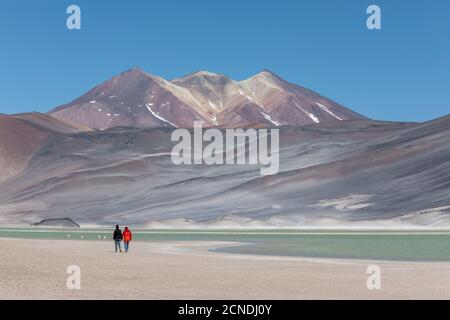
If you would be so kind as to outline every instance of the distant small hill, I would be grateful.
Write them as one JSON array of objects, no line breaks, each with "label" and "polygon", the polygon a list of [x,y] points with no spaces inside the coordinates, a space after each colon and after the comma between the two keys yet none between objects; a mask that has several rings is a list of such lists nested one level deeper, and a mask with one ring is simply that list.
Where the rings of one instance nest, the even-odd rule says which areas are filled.
[{"label": "distant small hill", "polygon": [[45,219],[37,223],[32,224],[35,226],[44,226],[59,227],[63,227],[80,228],[80,225],[76,223],[76,222],[69,218],[55,218],[53,219]]}]

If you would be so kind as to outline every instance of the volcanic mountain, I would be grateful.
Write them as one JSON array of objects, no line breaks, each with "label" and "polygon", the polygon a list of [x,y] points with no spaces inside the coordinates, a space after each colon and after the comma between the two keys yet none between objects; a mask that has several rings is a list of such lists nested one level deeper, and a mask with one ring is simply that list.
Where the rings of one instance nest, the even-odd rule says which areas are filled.
[{"label": "volcanic mountain", "polygon": [[[68,217],[81,224],[113,225],[117,223],[139,226],[179,227],[185,225],[224,227],[249,226],[285,227],[326,225],[363,226],[371,222],[378,225],[425,226],[450,226],[450,116],[423,123],[402,123],[365,120],[334,121],[302,126],[280,126],[280,172],[272,176],[261,176],[259,165],[175,165],[171,160],[173,128],[163,127],[143,129],[121,127],[100,131],[65,133],[54,133],[44,140],[39,136],[38,146],[26,151],[27,161],[25,168],[0,185],[0,224],[35,223],[45,219],[55,219]],[[41,131],[25,131],[18,127],[13,136],[18,145],[28,146],[27,141]]]},{"label": "volcanic mountain", "polygon": [[51,110],[49,114],[58,119],[82,124],[94,129],[103,130],[114,127],[128,126],[141,128],[158,127],[193,127],[194,121],[202,121],[204,127],[231,127],[256,125],[261,126],[303,125],[331,121],[366,119],[365,117],[348,109],[341,105],[312,91],[288,82],[269,71],[265,70],[246,80],[238,82],[223,75],[202,71],[191,74],[185,77],[168,81],[160,77],[150,75],[139,69],[131,69],[97,86],[84,95],[69,103]]},{"label": "volcanic mountain", "polygon": [[[134,68],[98,86],[73,102],[56,108],[47,115],[34,113],[0,117],[0,224],[31,224],[47,219],[72,219],[82,224],[113,225],[117,223],[138,226],[177,227],[188,225],[218,227],[261,226],[270,227],[382,225],[395,226],[450,226],[450,115],[423,123],[402,123],[370,120],[312,91],[287,82],[270,72],[264,71],[246,80],[238,82],[218,74],[199,72],[169,82]],[[191,127],[196,120],[224,131],[224,127],[279,127],[279,172],[271,176],[260,176],[260,165],[175,165],[171,158],[175,142],[170,139],[175,127]]]}]

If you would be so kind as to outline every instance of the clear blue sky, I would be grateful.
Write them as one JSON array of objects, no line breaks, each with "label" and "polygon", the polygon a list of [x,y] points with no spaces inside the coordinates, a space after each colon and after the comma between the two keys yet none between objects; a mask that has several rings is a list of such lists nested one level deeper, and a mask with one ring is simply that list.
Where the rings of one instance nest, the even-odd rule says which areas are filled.
[{"label": "clear blue sky", "polygon": [[[238,80],[246,78],[263,69],[270,69],[287,80],[312,89],[367,116],[377,119],[409,121],[424,121],[450,113],[450,0],[270,0],[79,0],[0,0],[0,113],[15,113],[31,111],[45,112],[58,105],[72,100],[101,82],[129,68],[138,66],[150,73],[170,79],[200,70],[222,73]],[[66,29],[66,7],[71,4],[78,4],[82,11],[82,31],[70,31]],[[378,4],[382,10],[382,31],[371,31],[366,28],[366,10],[369,4]]]}]

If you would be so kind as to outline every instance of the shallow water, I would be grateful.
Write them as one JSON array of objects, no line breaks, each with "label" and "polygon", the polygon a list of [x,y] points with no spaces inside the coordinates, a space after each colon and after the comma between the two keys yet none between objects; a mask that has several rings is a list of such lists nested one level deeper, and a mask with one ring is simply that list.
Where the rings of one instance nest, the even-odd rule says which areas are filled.
[{"label": "shallow water", "polygon": [[[226,241],[243,243],[244,245],[221,248],[212,251],[219,252],[245,254],[303,257],[365,259],[411,261],[450,261],[450,231],[401,231],[337,230],[328,231],[320,230],[267,230],[263,231],[247,230],[238,231],[186,230],[134,230],[134,241]],[[2,227],[0,231],[0,237],[7,238],[80,240],[111,241],[112,235],[112,229],[66,229],[6,228]]]}]

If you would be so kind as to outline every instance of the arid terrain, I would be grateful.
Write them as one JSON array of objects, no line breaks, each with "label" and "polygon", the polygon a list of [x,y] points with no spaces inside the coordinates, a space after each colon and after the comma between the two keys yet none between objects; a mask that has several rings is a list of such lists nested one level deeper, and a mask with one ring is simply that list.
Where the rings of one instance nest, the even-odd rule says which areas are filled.
[{"label": "arid terrain", "polygon": [[[71,219],[79,225],[110,225],[118,223],[144,227],[182,228],[189,227],[239,228],[244,227],[365,227],[444,227],[450,225],[450,115],[423,123],[390,122],[370,120],[317,93],[286,81],[266,70],[244,81],[236,81],[221,75],[203,71],[170,81],[150,75],[139,69],[132,69],[104,82],[72,102],[53,109],[48,114],[32,113],[0,116],[0,225],[29,225],[45,219]],[[272,176],[261,176],[261,165],[175,165],[171,157],[176,142],[170,139],[176,127],[185,127],[191,130],[195,120],[203,121],[204,128],[214,127],[223,133],[226,127],[279,129],[279,170]],[[188,149],[191,153],[202,147],[201,143]],[[240,145],[251,143],[247,140]]]},{"label": "arid terrain", "polygon": [[[174,165],[171,159],[172,149],[175,143],[170,140],[171,128],[140,129],[136,128],[114,128],[103,131],[80,132],[69,134],[54,133],[25,153],[28,160],[6,181],[0,184],[0,222],[5,225],[34,223],[49,218],[70,218],[80,224],[110,225],[117,223],[150,227],[157,223],[170,227],[182,227],[194,224],[221,227],[277,227],[366,225],[445,226],[449,223],[448,214],[450,206],[450,118],[449,116],[421,124],[381,122],[365,120],[328,122],[306,126],[280,128],[279,173],[272,176],[261,176],[258,165]],[[10,157],[11,153],[1,153],[0,157]]]},{"label": "arid terrain", "polygon": [[[126,254],[114,254],[112,241],[21,240],[17,239],[0,239],[0,249],[2,253],[0,288],[0,299],[449,299],[449,263],[433,262],[402,262],[270,257],[224,254],[207,252],[208,248],[227,244],[190,242],[133,243],[131,251]],[[66,288],[67,266],[76,265],[81,268],[81,290],[70,290]],[[368,266],[374,264],[381,268],[381,290],[368,290],[366,283],[369,276],[366,272]]]}]

